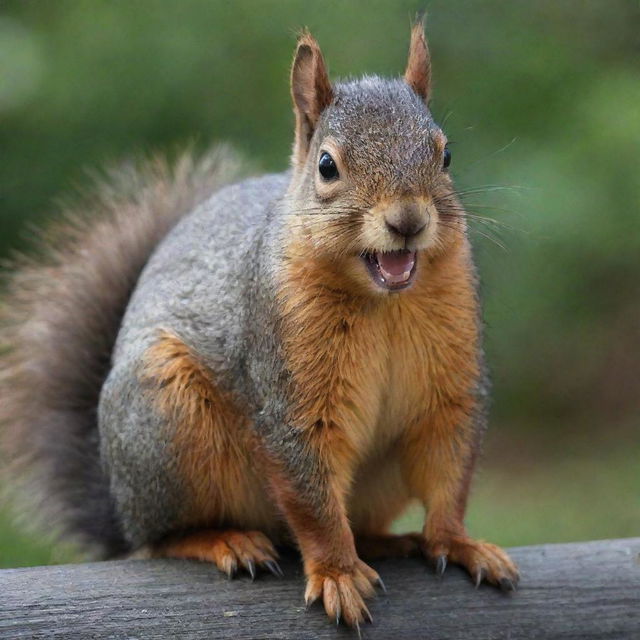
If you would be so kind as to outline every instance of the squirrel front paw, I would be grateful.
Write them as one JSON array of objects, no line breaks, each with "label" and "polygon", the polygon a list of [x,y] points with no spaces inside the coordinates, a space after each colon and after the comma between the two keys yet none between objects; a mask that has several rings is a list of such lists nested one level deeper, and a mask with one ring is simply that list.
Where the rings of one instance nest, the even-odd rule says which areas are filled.
[{"label": "squirrel front paw", "polygon": [[374,597],[375,593],[375,586],[384,587],[381,579],[377,572],[358,559],[350,570],[335,569],[320,565],[308,571],[305,598],[307,607],[321,597],[328,616],[338,624],[341,620],[350,626],[358,628],[360,624],[366,620],[372,623],[372,617],[363,599]]},{"label": "squirrel front paw", "polygon": [[473,539],[465,535],[455,535],[424,542],[423,551],[428,560],[435,566],[435,570],[439,575],[443,574],[449,561],[462,566],[469,572],[477,588],[484,580],[506,591],[515,591],[519,580],[519,573],[515,564],[504,550],[494,544]]}]

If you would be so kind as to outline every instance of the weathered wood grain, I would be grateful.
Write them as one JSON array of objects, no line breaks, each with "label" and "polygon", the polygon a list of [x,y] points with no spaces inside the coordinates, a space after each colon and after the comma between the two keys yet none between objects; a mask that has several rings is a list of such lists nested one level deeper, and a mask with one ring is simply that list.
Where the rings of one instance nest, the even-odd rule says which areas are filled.
[{"label": "weathered wood grain", "polygon": [[[253,584],[247,576],[228,581],[211,566],[188,561],[119,561],[78,565],[0,571],[0,638],[138,639],[291,638],[341,638],[358,636],[344,627],[336,629],[317,605],[306,612],[302,602],[303,580],[298,562],[293,558],[283,563],[287,578],[280,580],[270,575],[260,575]],[[393,640],[426,638],[433,640],[601,639],[640,640],[640,538],[634,539],[517,548],[510,550],[522,570],[521,586],[517,594],[505,595],[486,585],[475,591],[467,575],[452,566],[441,581],[418,560],[372,562],[384,578],[388,591],[370,604],[375,623],[363,628],[363,638]]]}]

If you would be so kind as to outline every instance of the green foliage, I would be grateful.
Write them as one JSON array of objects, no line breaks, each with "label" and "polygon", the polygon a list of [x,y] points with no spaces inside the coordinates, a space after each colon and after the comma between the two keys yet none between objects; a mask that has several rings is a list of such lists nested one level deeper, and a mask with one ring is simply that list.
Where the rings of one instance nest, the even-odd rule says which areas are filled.
[{"label": "green foliage", "polygon": [[0,510],[0,569],[4,568],[66,563],[81,557],[77,552],[65,545],[54,544],[49,538],[43,538],[41,534],[29,533],[29,527],[18,526],[13,522],[15,518],[6,511]]},{"label": "green foliage", "polygon": [[[630,516],[632,495],[617,490],[635,464],[624,444],[637,433],[640,368],[640,301],[637,282],[640,271],[640,132],[637,34],[640,24],[637,1],[576,0],[517,3],[432,0],[427,6],[435,85],[433,112],[452,140],[452,170],[461,189],[489,188],[465,195],[470,212],[497,219],[497,224],[478,221],[474,230],[484,286],[489,357],[495,379],[494,433],[517,449],[555,434],[580,445],[598,433],[611,431],[622,450],[614,473],[603,474],[606,521],[627,524],[604,529],[586,497],[575,512],[566,507],[576,496],[569,491],[550,501],[517,498],[535,484],[541,492],[587,471],[598,453],[585,449],[581,470],[550,465],[547,473],[529,468],[526,482],[515,484],[497,470],[478,492],[470,515],[484,536],[511,542],[627,534],[640,527],[640,515]],[[86,182],[84,171],[135,153],[159,150],[172,153],[191,140],[200,148],[220,139],[230,142],[267,171],[285,168],[290,149],[292,121],[288,90],[288,69],[296,29],[306,24],[320,40],[333,76],[367,73],[398,75],[405,64],[410,19],[425,3],[405,0],[306,2],[299,0],[245,0],[233,2],[203,0],[115,2],[106,0],[4,1],[0,7],[0,258],[28,243],[28,227],[56,214],[52,201]],[[0,532],[0,562],[50,561],[47,550],[9,554],[15,531],[3,528]],[[512,535],[501,535],[503,522],[518,513]],[[528,535],[523,526],[541,518],[539,534]],[[547,470],[548,456],[542,450],[535,466]],[[491,456],[493,467],[510,457]]]}]

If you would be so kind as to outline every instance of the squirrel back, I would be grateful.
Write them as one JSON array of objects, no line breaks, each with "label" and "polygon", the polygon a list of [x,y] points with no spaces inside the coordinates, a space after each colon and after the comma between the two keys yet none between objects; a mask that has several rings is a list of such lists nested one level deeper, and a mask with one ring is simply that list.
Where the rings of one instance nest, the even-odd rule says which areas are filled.
[{"label": "squirrel back", "polygon": [[10,462],[11,484],[15,487],[18,474],[35,512],[46,525],[92,546],[104,557],[125,553],[129,547],[123,536],[100,462],[97,411],[100,390],[109,371],[112,351],[126,306],[140,274],[156,246],[181,217],[222,186],[241,174],[239,160],[227,149],[219,147],[196,161],[191,154],[185,154],[171,167],[159,158],[142,166],[130,166],[112,173],[85,205],[67,213],[63,220],[40,237],[33,257],[18,257],[7,276],[0,315],[0,421],[3,453]]}]

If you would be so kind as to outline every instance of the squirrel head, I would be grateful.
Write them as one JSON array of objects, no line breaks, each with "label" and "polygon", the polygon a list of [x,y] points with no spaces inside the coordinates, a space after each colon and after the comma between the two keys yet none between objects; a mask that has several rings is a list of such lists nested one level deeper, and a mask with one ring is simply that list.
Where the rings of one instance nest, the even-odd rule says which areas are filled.
[{"label": "squirrel head", "polygon": [[456,197],[448,170],[450,159],[446,136],[435,122],[428,108],[431,84],[431,64],[423,24],[421,20],[413,25],[407,66],[403,79],[385,79],[367,76],[361,79],[331,84],[320,48],[314,38],[306,31],[299,37],[291,74],[291,90],[296,121],[292,179],[287,195],[287,211],[293,221],[289,228],[297,242],[302,236],[315,255],[343,266],[355,283],[377,293],[401,290],[412,285],[420,260],[433,260],[464,233],[464,219]]}]

